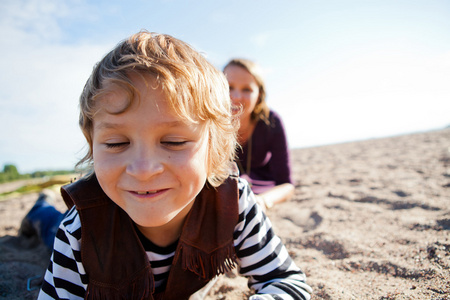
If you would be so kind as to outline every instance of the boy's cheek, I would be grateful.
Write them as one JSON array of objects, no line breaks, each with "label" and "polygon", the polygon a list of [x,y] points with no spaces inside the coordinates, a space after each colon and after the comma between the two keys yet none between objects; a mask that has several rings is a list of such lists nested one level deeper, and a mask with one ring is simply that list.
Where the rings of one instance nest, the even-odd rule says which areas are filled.
[{"label": "boy's cheek", "polygon": [[105,153],[101,151],[94,151],[93,154],[93,161],[94,169],[97,175],[108,172],[113,171],[118,168],[120,168],[120,160],[116,158],[112,155]]}]

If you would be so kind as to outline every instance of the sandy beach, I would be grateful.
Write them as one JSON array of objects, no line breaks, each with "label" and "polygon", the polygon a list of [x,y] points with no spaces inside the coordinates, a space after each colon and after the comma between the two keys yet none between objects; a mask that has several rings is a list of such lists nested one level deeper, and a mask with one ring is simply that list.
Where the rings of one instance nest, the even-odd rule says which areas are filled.
[{"label": "sandy beach", "polygon": [[[293,173],[296,186],[295,196],[292,200],[275,206],[267,213],[272,222],[276,232],[282,239],[295,261],[307,275],[307,280],[314,290],[313,299],[450,299],[450,128],[435,131],[311,148],[292,150]],[[27,282],[31,278],[29,289],[36,287],[40,276],[44,273],[50,255],[39,241],[27,239],[17,235],[21,220],[37,198],[36,192],[26,195],[14,196],[0,202],[0,299],[36,299],[37,290],[27,290]],[[253,293],[246,285],[246,279],[233,273],[220,277],[205,299],[245,299]],[[66,208],[59,197],[56,204],[61,211]],[[0,191],[11,189],[12,185],[1,185]]]}]

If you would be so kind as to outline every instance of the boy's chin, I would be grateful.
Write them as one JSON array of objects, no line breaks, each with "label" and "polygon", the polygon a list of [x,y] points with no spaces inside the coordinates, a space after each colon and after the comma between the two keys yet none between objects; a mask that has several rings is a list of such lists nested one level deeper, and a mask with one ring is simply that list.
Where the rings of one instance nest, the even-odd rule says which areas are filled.
[{"label": "boy's chin", "polygon": [[[160,228],[165,226],[169,224],[173,219],[174,218],[163,217],[165,218],[157,218],[151,217],[143,218],[137,217],[139,218],[134,218],[132,217],[133,222],[140,228],[145,229]],[[148,219],[153,219],[151,220]]]},{"label": "boy's chin", "polygon": [[143,230],[147,229],[149,230],[156,229],[160,230],[165,228],[170,231],[173,228],[178,228],[183,224],[186,217],[191,207],[181,210],[168,213],[166,211],[165,213],[161,212],[144,214],[140,213],[136,214],[129,214],[130,217],[137,226]]}]

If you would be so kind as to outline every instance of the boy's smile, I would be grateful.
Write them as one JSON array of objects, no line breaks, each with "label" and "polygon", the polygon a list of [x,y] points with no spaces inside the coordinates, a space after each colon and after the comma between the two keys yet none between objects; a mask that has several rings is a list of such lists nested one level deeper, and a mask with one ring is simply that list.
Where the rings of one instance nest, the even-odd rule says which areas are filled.
[{"label": "boy's smile", "polygon": [[118,113],[126,106],[128,94],[123,89],[113,88],[109,94],[98,100],[99,112],[93,117],[93,156],[95,173],[102,188],[109,197],[128,214],[145,236],[157,245],[164,246],[173,242],[178,238],[185,218],[193,204],[195,198],[205,184],[207,176],[208,140],[208,132],[203,124],[187,123],[173,113],[168,106],[163,92],[152,77],[134,74],[129,77],[141,97],[132,100],[132,104],[124,112]]}]

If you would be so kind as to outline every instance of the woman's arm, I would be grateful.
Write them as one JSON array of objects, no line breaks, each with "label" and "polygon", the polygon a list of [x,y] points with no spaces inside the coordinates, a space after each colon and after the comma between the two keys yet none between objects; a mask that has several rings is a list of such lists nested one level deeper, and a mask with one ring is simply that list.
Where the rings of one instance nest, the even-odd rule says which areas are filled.
[{"label": "woman's arm", "polygon": [[272,111],[271,117],[271,121],[269,138],[268,142],[269,146],[269,150],[271,154],[271,158],[269,162],[269,166],[270,172],[276,185],[279,185],[285,183],[289,183],[293,184],[292,176],[291,171],[290,152],[287,137],[285,130],[284,125],[279,115]]},{"label": "woman's arm", "polygon": [[273,205],[289,200],[293,196],[295,188],[293,184],[289,183],[283,183],[285,184],[278,185],[274,187],[269,190],[259,194],[256,197],[258,201],[263,207],[263,209],[270,209]]},{"label": "woman's arm", "polygon": [[269,208],[278,203],[288,200],[293,196],[295,188],[293,184],[291,173],[290,154],[286,135],[283,123],[279,115],[274,112],[271,113],[270,138],[269,146],[270,145],[271,158],[269,164],[270,171],[276,186],[257,195],[259,202],[263,204],[263,208]]}]

